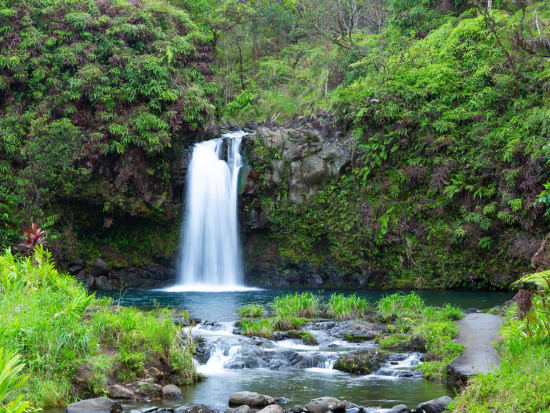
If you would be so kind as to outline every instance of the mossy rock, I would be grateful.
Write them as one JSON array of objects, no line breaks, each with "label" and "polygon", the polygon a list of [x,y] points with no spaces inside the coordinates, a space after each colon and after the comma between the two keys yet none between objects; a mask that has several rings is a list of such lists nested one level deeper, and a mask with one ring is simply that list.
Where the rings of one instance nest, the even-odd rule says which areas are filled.
[{"label": "mossy rock", "polygon": [[388,353],[377,351],[361,351],[344,355],[339,358],[334,365],[334,369],[354,374],[362,374],[360,375],[370,374],[379,369],[382,363],[388,359]]}]

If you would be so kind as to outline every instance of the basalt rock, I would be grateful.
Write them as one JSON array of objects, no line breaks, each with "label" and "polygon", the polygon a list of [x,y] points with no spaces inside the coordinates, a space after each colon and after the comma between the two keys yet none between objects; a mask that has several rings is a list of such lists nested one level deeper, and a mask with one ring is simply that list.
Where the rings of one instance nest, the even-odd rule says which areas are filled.
[{"label": "basalt rock", "polygon": [[133,391],[124,386],[117,384],[115,384],[110,388],[109,393],[109,397],[116,399],[125,399],[130,400],[135,398]]},{"label": "basalt rock", "polygon": [[336,398],[332,397],[320,397],[312,400],[304,406],[309,412],[314,413],[324,413],[328,412],[339,413],[345,413],[346,409],[344,402],[343,402]]},{"label": "basalt rock", "polygon": [[[329,117],[320,118],[305,116],[296,119],[284,127],[264,124],[255,131],[244,137],[243,148],[248,159],[257,163],[266,162],[267,169],[261,173],[274,185],[288,184],[290,202],[298,204],[304,203],[315,194],[326,180],[338,177],[343,167],[351,162],[351,138],[344,137],[334,126],[333,120]],[[276,159],[263,159],[265,150],[277,154]],[[256,152],[257,144],[266,149],[261,152]],[[255,187],[248,189],[248,195],[254,195]]]},{"label": "basalt rock", "polygon": [[162,389],[162,395],[163,399],[174,400],[179,400],[183,398],[183,397],[181,389],[176,386],[172,384],[168,384],[170,385],[165,385]]},{"label": "basalt rock", "polygon": [[389,354],[377,351],[365,351],[360,351],[343,355],[335,362],[334,369],[354,374],[362,374],[360,375],[370,374],[379,369],[383,362],[388,359],[388,355]]},{"label": "basalt rock", "polygon": [[258,413],[283,413],[283,409],[278,405],[274,404],[275,405],[270,405],[260,410]]},{"label": "basalt rock", "polygon": [[66,408],[66,413],[118,413],[122,412],[122,408],[120,403],[105,397],[100,397],[98,398],[82,400],[71,404]]},{"label": "basalt rock", "polygon": [[229,408],[225,410],[225,413],[250,413],[251,409],[249,406],[245,405],[234,408]]},{"label": "basalt rock", "polygon": [[270,396],[261,394],[254,392],[245,391],[241,391],[231,395],[229,401],[229,405],[234,407],[239,406],[246,405],[252,408],[262,408],[270,405],[275,403],[275,398]]},{"label": "basalt rock", "polygon": [[187,406],[183,406],[175,410],[174,413],[221,413],[217,409],[207,406],[203,404],[199,404],[197,405]]},{"label": "basalt rock", "polygon": [[416,408],[416,413],[441,413],[445,411],[447,406],[453,401],[449,396],[444,396],[439,398],[435,399],[419,404]]}]

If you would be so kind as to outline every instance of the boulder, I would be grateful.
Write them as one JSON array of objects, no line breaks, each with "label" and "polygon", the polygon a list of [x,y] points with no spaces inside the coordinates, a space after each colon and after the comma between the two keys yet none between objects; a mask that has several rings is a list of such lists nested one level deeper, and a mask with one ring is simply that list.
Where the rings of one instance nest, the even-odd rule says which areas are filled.
[{"label": "boulder", "polygon": [[225,413],[249,413],[251,412],[251,408],[249,406],[245,405],[234,408],[229,408],[225,410]]},{"label": "boulder", "polygon": [[[351,161],[351,146],[348,140],[340,139],[340,133],[334,130],[325,122],[318,119],[304,119],[283,127],[263,125],[245,139],[244,147],[252,148],[255,141],[261,142],[262,146],[278,153],[282,159],[270,160],[270,169],[265,172],[265,177],[275,185],[280,185],[284,180],[288,179],[290,201],[298,204],[303,203],[316,194],[322,183],[328,179],[336,178],[340,173],[342,168]],[[250,159],[258,159],[265,155],[253,152],[248,154]]]},{"label": "boulder", "polygon": [[359,374],[363,375],[370,374],[379,369],[382,363],[387,360],[388,354],[377,351],[366,350],[347,354],[340,356],[334,365],[334,369],[354,374]]},{"label": "boulder", "polygon": [[117,399],[134,399],[135,397],[134,393],[129,389],[121,385],[117,384],[115,384],[110,388],[109,393],[109,397]]},{"label": "boulder", "polygon": [[329,332],[332,336],[344,339],[344,340],[352,342],[361,342],[374,339],[379,334],[385,331],[385,327],[383,324],[373,323],[365,321],[345,321],[336,323]]},{"label": "boulder", "polygon": [[260,410],[258,413],[283,413],[283,410],[279,405],[273,404],[274,405],[270,405]]},{"label": "boulder", "polygon": [[162,397],[163,399],[174,400],[179,400],[183,398],[182,392],[180,388],[172,384],[171,384],[163,386],[162,389]]},{"label": "boulder", "polygon": [[104,260],[100,258],[96,258],[93,263],[92,268],[92,274],[97,277],[103,275],[107,274],[109,270],[109,266],[108,265]]},{"label": "boulder", "polygon": [[122,408],[120,403],[105,397],[100,397],[98,398],[81,400],[81,401],[70,404],[66,409],[66,413],[118,413],[122,411]]},{"label": "boulder", "polygon": [[245,391],[241,391],[231,395],[229,401],[229,406],[234,407],[245,405],[254,408],[262,408],[270,405],[275,403],[275,398],[270,396],[261,394],[254,392]]},{"label": "boulder", "polygon": [[111,291],[115,289],[114,288],[111,282],[104,276],[102,275],[95,278],[94,285],[96,289],[107,291]]},{"label": "boulder", "polygon": [[72,275],[76,275],[77,274],[86,267],[86,261],[82,259],[78,258],[74,258],[69,264],[67,268],[69,273]]},{"label": "boulder", "polygon": [[410,411],[406,405],[401,404],[399,405],[394,406],[386,413],[409,413]]},{"label": "boulder", "polygon": [[419,404],[416,409],[418,413],[441,413],[445,411],[447,406],[453,401],[449,396],[444,396],[439,398],[435,399]]},{"label": "boulder", "polygon": [[345,413],[345,404],[341,401],[333,397],[320,397],[312,400],[304,406],[309,412],[314,413],[325,413],[329,411],[336,413]]}]

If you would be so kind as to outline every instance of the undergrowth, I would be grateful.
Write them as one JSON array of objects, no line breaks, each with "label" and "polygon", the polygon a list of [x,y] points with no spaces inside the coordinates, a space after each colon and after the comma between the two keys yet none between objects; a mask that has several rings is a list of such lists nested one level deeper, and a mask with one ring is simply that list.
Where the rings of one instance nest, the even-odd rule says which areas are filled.
[{"label": "undergrowth", "polygon": [[[109,379],[128,380],[143,377],[144,368],[148,366],[160,366],[160,360],[166,360],[168,366],[165,372],[173,377],[175,382],[182,384],[193,382],[197,377],[192,360],[193,345],[189,342],[182,346],[182,337],[178,328],[173,324],[171,311],[161,309],[143,312],[131,307],[114,306],[109,299],[99,299],[87,294],[86,289],[73,278],[57,271],[48,253],[39,247],[31,258],[18,258],[7,252],[0,256],[0,347],[20,355],[25,367],[23,371],[29,378],[27,383],[15,392],[14,397],[23,395],[36,407],[63,407],[78,397],[89,395],[105,395],[107,390],[106,385]],[[82,386],[77,386],[78,379],[83,380]]]}]

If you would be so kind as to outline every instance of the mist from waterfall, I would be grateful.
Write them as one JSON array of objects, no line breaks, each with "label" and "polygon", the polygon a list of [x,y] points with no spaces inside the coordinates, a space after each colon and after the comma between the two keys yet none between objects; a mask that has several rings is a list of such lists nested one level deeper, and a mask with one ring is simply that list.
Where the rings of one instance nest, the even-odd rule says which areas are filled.
[{"label": "mist from waterfall", "polygon": [[167,289],[169,291],[232,291],[249,289],[243,286],[243,276],[239,238],[238,211],[239,171],[243,163],[240,151],[241,141],[246,132],[239,131],[222,134],[220,138],[194,144],[192,156],[187,175],[187,187],[180,253],[177,284]]}]

